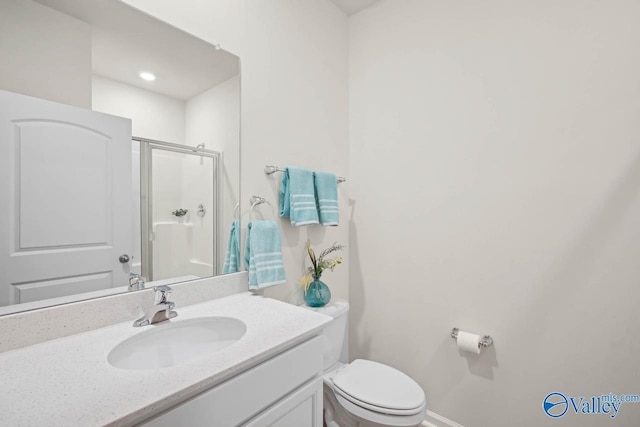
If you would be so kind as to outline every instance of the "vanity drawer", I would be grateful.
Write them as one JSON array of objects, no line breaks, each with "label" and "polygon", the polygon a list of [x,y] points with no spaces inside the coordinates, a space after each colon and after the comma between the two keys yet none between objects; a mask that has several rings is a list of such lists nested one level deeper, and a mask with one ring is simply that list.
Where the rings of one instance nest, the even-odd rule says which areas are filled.
[{"label": "vanity drawer", "polygon": [[140,424],[147,427],[173,427],[186,424],[191,427],[208,426],[233,426],[238,425],[254,416],[301,385],[322,372],[322,337],[315,337],[248,370],[205,392],[178,405],[155,417]]}]

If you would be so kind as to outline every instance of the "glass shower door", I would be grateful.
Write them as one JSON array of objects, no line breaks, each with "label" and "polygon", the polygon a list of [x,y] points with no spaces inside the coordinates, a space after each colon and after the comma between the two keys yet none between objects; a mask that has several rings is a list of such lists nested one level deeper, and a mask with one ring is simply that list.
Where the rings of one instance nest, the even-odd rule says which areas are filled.
[{"label": "glass shower door", "polygon": [[142,186],[143,226],[143,275],[150,281],[170,279],[188,280],[218,274],[217,213],[218,207],[217,194],[217,167],[218,153],[180,145],[141,140],[143,150],[142,175],[145,179]]}]

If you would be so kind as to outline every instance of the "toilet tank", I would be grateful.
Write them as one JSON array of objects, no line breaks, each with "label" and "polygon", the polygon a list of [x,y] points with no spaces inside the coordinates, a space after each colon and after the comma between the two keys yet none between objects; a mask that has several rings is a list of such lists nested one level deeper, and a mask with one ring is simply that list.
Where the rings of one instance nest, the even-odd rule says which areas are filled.
[{"label": "toilet tank", "polygon": [[319,308],[304,307],[306,308],[331,317],[334,319],[323,328],[323,346],[324,350],[323,367],[325,371],[334,366],[337,362],[348,363],[348,318],[349,304],[345,301],[338,300]]}]

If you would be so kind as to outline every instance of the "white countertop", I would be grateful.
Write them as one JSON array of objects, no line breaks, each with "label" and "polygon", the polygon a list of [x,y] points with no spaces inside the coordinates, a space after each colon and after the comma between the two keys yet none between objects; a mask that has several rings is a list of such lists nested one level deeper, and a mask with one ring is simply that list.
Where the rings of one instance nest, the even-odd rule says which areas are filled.
[{"label": "white countertop", "polygon": [[155,326],[134,328],[131,321],[63,338],[0,354],[0,426],[118,426],[135,424],[209,388],[317,334],[331,318],[289,304],[255,295],[248,292],[185,307],[176,307],[179,316],[170,322],[205,316],[225,316],[238,318],[247,324],[247,332],[239,341],[205,358],[198,359],[182,365],[155,370],[138,371],[115,368],[107,362],[107,356],[113,347],[125,339]]}]

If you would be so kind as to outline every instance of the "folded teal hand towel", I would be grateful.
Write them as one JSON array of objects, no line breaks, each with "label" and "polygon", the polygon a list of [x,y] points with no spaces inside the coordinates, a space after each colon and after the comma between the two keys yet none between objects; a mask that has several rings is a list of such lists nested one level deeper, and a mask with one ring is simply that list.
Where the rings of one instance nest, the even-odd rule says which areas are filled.
[{"label": "folded teal hand towel", "polygon": [[263,288],[274,285],[285,283],[285,275],[282,257],[281,242],[280,232],[276,224],[270,220],[267,221],[258,220],[249,222],[247,228],[247,232],[244,257],[245,262],[245,266],[248,270],[249,284],[249,288],[254,290]]},{"label": "folded teal hand towel", "polygon": [[318,207],[319,219],[321,224],[325,226],[337,226],[339,222],[339,216],[337,190],[337,178],[334,174],[323,172],[314,172],[314,181]]},{"label": "folded teal hand towel", "polygon": [[292,225],[300,226],[319,223],[318,213],[315,196],[313,173],[307,169],[292,167],[288,167],[283,171],[279,193],[279,199],[280,217],[289,218]]},{"label": "folded teal hand towel", "polygon": [[233,221],[230,227],[225,258],[223,269],[223,274],[234,273],[239,271],[240,254],[239,241],[239,236],[238,232],[239,226],[238,220],[233,220]]}]

